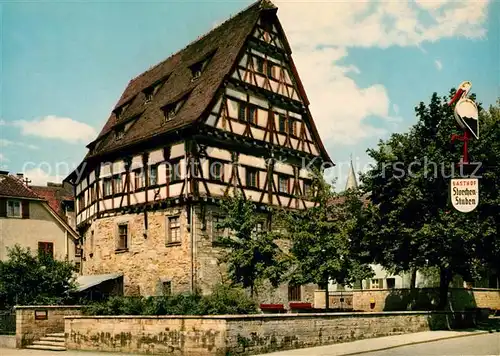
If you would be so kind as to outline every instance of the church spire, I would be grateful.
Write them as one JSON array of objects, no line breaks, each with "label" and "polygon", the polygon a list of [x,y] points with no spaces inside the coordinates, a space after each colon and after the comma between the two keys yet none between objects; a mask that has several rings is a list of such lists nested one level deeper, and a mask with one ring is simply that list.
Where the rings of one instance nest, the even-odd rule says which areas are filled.
[{"label": "church spire", "polygon": [[352,189],[357,189],[358,187],[358,183],[356,178],[356,174],[354,168],[352,160],[352,156],[351,154],[350,163],[350,167],[349,171],[345,188],[345,190]]}]

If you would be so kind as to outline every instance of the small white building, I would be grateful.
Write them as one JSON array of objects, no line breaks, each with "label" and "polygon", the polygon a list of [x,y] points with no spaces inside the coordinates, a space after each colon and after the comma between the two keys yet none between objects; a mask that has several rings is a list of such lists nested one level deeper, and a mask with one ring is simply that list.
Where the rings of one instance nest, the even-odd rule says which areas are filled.
[{"label": "small white building", "polygon": [[48,203],[24,183],[22,175],[14,176],[5,171],[0,171],[0,260],[6,260],[8,256],[8,249],[13,247],[17,244],[25,248],[29,248],[33,251],[49,253],[56,259],[73,261],[78,269],[81,260],[77,255],[78,234],[69,225],[64,217],[59,215]]}]

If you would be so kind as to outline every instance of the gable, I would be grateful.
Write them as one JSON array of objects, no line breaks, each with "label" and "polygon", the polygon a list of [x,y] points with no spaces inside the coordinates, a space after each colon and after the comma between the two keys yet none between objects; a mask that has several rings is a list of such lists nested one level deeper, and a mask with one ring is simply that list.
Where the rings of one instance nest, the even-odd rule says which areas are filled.
[{"label": "gable", "polygon": [[230,83],[219,97],[206,121],[207,125],[236,134],[297,150],[316,156],[321,156],[327,161],[331,161],[324,147],[308,107],[308,100],[293,62],[290,48],[275,12],[264,12],[260,17],[245,44],[230,77]]}]

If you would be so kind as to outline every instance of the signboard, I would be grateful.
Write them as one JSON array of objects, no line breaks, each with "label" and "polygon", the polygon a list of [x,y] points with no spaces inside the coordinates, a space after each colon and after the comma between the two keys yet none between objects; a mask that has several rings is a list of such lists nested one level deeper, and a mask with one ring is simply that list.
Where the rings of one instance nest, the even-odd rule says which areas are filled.
[{"label": "signboard", "polygon": [[47,320],[48,318],[48,314],[47,310],[36,310],[34,311],[35,315],[35,320]]},{"label": "signboard", "polygon": [[455,209],[461,212],[465,213],[473,211],[478,205],[479,201],[479,182],[477,178],[462,178],[458,179],[451,179],[450,189],[451,189],[450,195],[452,204]]}]

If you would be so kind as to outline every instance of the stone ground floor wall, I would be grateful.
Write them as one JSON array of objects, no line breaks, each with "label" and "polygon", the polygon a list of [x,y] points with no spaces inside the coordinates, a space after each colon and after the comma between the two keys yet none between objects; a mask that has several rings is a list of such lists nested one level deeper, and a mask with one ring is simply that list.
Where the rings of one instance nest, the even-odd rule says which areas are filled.
[{"label": "stone ground floor wall", "polygon": [[[356,311],[370,311],[374,312],[404,310],[408,310],[410,303],[415,303],[413,307],[420,310],[431,309],[435,306],[438,301],[440,291],[436,288],[423,288],[415,290],[411,296],[410,289],[390,289],[368,290],[356,290],[341,292],[329,292],[330,308],[337,308],[352,309]],[[463,310],[469,308],[487,308],[500,310],[500,290],[496,289],[472,288],[473,289],[455,288],[451,288],[449,299],[454,310]],[[325,307],[325,290],[316,290],[314,296],[314,306],[321,309]]]},{"label": "stone ground floor wall", "polygon": [[198,356],[238,354],[246,355],[344,342],[359,339],[447,328],[451,325],[462,327],[472,326],[472,318],[461,314],[422,312],[387,312],[381,313],[292,314],[228,316],[108,316],[97,316],[93,317],[75,316],[65,318],[65,333],[67,350],[105,351],[150,354],[156,353]]},{"label": "stone ground floor wall", "polygon": [[80,306],[16,306],[16,330],[15,343],[17,348],[21,348],[28,345],[49,333],[63,332],[65,325],[64,318],[67,316],[81,315]]}]

